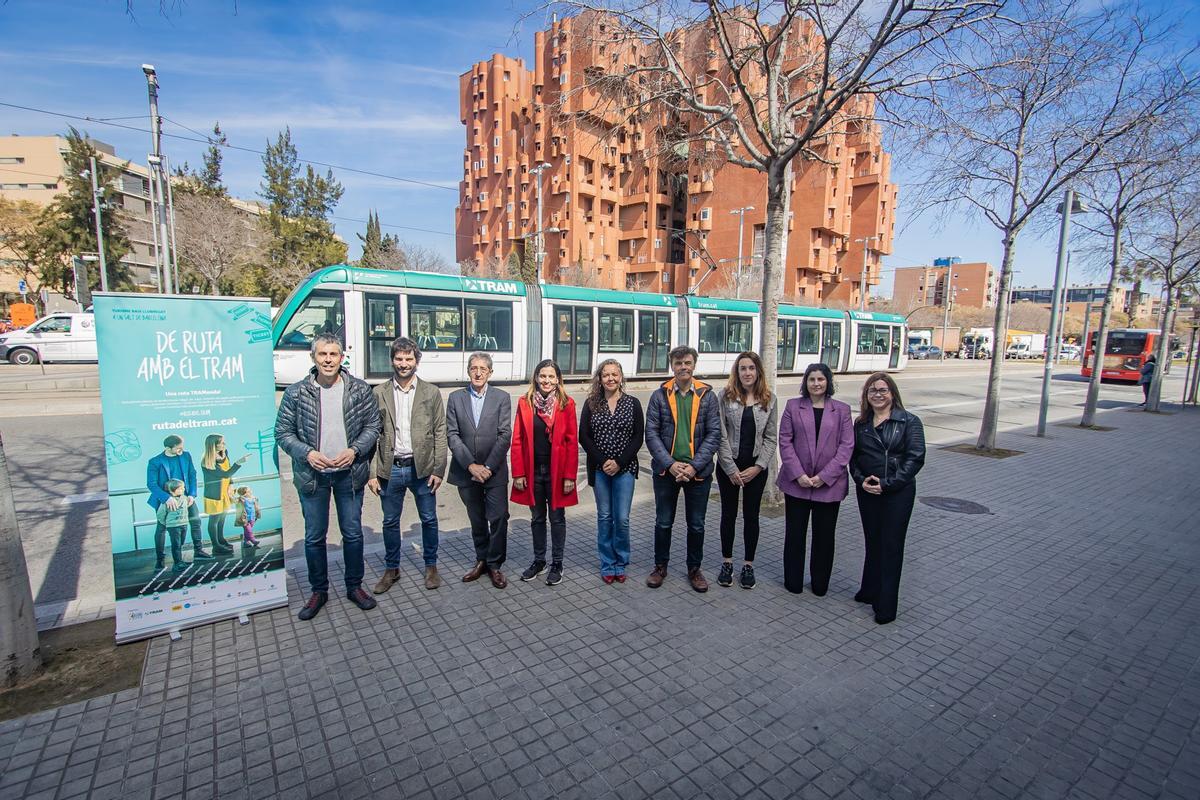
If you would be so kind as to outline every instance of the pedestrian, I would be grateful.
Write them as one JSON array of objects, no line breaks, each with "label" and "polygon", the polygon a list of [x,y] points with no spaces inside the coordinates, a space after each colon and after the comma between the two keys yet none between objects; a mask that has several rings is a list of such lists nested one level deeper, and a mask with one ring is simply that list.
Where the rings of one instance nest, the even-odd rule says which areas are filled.
[{"label": "pedestrian", "polygon": [[1150,354],[1141,368],[1138,383],[1142,387],[1144,398],[1143,402],[1138,405],[1145,406],[1148,402],[1151,385],[1157,365],[1155,354]]},{"label": "pedestrian", "polygon": [[720,393],[721,433],[716,474],[721,502],[720,534],[723,562],[717,579],[719,586],[730,587],[733,582],[733,549],[739,501],[742,500],[744,562],[739,575],[739,584],[744,589],[753,589],[756,583],[753,566],[760,530],[759,520],[761,500],[778,446],[778,425],[777,398],[769,389],[760,355],[748,351],[739,354],[732,367],[727,385]]},{"label": "pedestrian", "polygon": [[693,375],[698,357],[695,349],[685,345],[674,349],[667,355],[674,377],[655,390],[647,405],[645,429],[647,447],[651,454],[656,517],[654,538],[655,566],[645,582],[649,588],[659,588],[667,575],[673,526],[680,492],[684,495],[687,532],[686,545],[686,566],[690,584],[696,592],[707,592],[708,584],[701,570],[707,505],[721,434],[720,412],[716,396],[710,385],[694,379]]},{"label": "pedestrian", "polygon": [[855,444],[849,470],[855,482],[858,504],[864,530],[866,551],[861,586],[854,600],[873,605],[876,623],[887,624],[896,619],[905,540],[916,494],[915,478],[925,461],[924,427],[918,417],[904,410],[899,390],[891,376],[883,371],[869,376],[863,387],[859,414],[854,427]]},{"label": "pedestrian", "polygon": [[582,408],[579,426],[579,438],[586,455],[586,468],[589,484],[593,487],[597,517],[597,542],[602,580],[607,584],[625,582],[630,555],[629,521],[635,484],[639,469],[638,454],[644,439],[644,417],[640,400],[626,392],[622,367],[616,359],[606,359],[596,368],[589,395]]},{"label": "pedestrian", "polygon": [[382,431],[373,464],[373,474],[366,486],[380,498],[383,511],[382,534],[385,545],[385,570],[373,589],[374,594],[383,594],[398,580],[403,541],[400,524],[406,492],[412,492],[421,523],[425,589],[432,590],[442,586],[437,569],[439,538],[436,493],[443,480],[447,464],[447,434],[445,409],[439,388],[434,384],[419,379],[417,375],[422,353],[416,341],[400,336],[391,343],[390,352],[393,374],[391,379],[375,387],[374,396],[379,409]]},{"label": "pedestrian", "polygon": [[342,367],[344,347],[338,336],[323,333],[315,336],[310,349],[314,367],[306,377],[286,388],[280,404],[275,427],[276,442],[292,459],[294,483],[298,492],[304,520],[305,554],[312,594],[298,615],[301,620],[312,620],[328,600],[327,540],[331,494],[335,506],[342,540],[346,597],[363,611],[375,608],[377,603],[361,586],[365,571],[361,518],[364,487],[370,475],[371,463],[381,428],[379,411],[370,386]]},{"label": "pedestrian", "polygon": [[565,508],[577,504],[576,478],[578,473],[578,437],[575,404],[562,387],[560,368],[553,360],[547,359],[537,364],[529,390],[519,399],[513,429],[511,458],[513,481],[511,501],[530,507],[534,557],[532,563],[521,575],[521,580],[527,582],[544,573],[547,567],[546,546],[548,517],[550,529],[551,549],[546,585],[556,585],[562,581],[566,531]]},{"label": "pedestrian", "polygon": [[476,558],[474,566],[462,578],[463,582],[475,581],[486,572],[495,588],[504,589],[508,584],[501,568],[506,559],[508,511],[508,472],[507,457],[512,437],[511,404],[508,393],[488,386],[494,363],[487,352],[475,352],[468,357],[468,385],[451,393],[446,402],[447,443],[451,454],[448,481],[457,487],[469,518]]},{"label": "pedestrian", "polygon": [[201,463],[204,485],[204,513],[208,516],[207,533],[215,555],[231,555],[234,549],[225,539],[223,533],[227,513],[234,505],[230,489],[232,477],[249,458],[249,453],[231,464],[224,436],[218,434],[211,434],[205,438],[205,448]]},{"label": "pedestrian", "polygon": [[853,413],[849,405],[833,398],[835,388],[831,369],[822,362],[807,366],[802,379],[799,397],[788,401],[780,421],[780,473],[777,484],[785,496],[784,582],[787,591],[800,594],[803,590],[809,518],[812,522],[810,571],[812,592],[818,597],[827,594],[834,558],[836,524],[841,501],[847,496],[849,483],[847,467],[854,449]]}]

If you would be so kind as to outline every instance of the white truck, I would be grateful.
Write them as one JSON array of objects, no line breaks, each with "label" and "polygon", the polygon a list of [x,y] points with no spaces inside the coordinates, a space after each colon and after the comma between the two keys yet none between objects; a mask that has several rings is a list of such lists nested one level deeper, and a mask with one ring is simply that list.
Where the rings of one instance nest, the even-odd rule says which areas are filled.
[{"label": "white truck", "polygon": [[1036,333],[1021,333],[1011,337],[1006,353],[1006,357],[1023,360],[1040,358],[1044,358],[1046,351],[1046,334]]},{"label": "white truck", "polygon": [[0,359],[6,359],[9,363],[21,365],[35,364],[39,362],[98,362],[94,315],[90,313],[57,312],[39,319],[27,328],[0,335]]}]

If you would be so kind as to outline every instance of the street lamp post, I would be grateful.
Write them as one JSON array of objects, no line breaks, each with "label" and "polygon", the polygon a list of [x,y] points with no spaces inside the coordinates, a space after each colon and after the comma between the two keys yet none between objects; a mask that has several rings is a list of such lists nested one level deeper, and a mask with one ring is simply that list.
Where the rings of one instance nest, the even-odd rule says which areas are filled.
[{"label": "street lamp post", "polygon": [[740,300],[743,256],[743,249],[744,217],[746,212],[754,210],[754,206],[751,205],[732,210],[728,213],[739,215],[738,253],[735,271],[735,297]]},{"label": "street lamp post", "polygon": [[541,162],[530,170],[536,177],[538,227],[535,240],[535,262],[539,284],[544,284],[543,263],[545,255],[544,242],[543,215],[542,173],[552,165],[547,162]]},{"label": "street lamp post", "polygon": [[161,147],[161,118],[158,107],[158,82],[154,65],[143,64],[142,69],[147,79],[150,111],[152,150],[147,159],[150,174],[152,215],[156,250],[156,262],[159,266],[162,279],[160,289],[169,294],[173,292],[172,269],[168,237],[167,192],[164,186],[169,179],[164,174]]},{"label": "street lamp post", "polygon": [[868,271],[868,256],[869,246],[871,242],[878,241],[879,236],[869,236],[863,238],[855,239],[855,243],[863,243],[863,262],[860,289],[860,311],[866,311],[866,306]]},{"label": "street lamp post", "polygon": [[93,205],[98,258],[100,273],[100,290],[107,292],[108,288],[107,272],[102,229],[101,206],[102,193],[98,185],[98,169],[97,160],[93,155],[90,159],[90,172],[93,200]]},{"label": "street lamp post", "polygon": [[1062,217],[1049,328],[1051,340],[1044,358],[1044,368],[1036,436],[1045,438],[1051,384],[1054,366],[1058,355],[1057,331],[1067,263],[1067,252],[1070,230],[1071,213],[1085,213],[1086,209],[1075,195],[1072,189],[1068,188],[1064,193],[1064,199],[1058,210]]}]

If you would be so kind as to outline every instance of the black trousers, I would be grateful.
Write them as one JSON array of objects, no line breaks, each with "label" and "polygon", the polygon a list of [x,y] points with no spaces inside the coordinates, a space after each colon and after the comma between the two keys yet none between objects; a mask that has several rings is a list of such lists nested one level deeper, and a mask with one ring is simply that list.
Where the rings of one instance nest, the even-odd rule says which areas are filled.
[{"label": "black trousers", "polygon": [[896,619],[905,541],[915,499],[915,483],[910,483],[896,493],[873,495],[856,486],[858,503],[865,536],[866,552],[861,586],[857,599],[872,603],[877,622],[889,622]]},{"label": "black trousers", "polygon": [[471,526],[472,536],[477,561],[483,561],[489,569],[499,569],[506,560],[508,511],[507,481],[499,481],[492,485],[486,485],[474,482],[467,486],[458,487],[460,498],[466,509]]},{"label": "black trousers", "polygon": [[823,596],[827,593],[834,559],[836,525],[841,502],[820,502],[785,496],[784,584],[787,590],[794,593],[801,593],[803,589],[807,543],[807,533],[810,516],[812,521],[812,537],[810,566],[811,586],[813,593],[818,596]]},{"label": "black trousers", "polygon": [[718,465],[716,469],[721,506],[720,529],[722,555],[724,559],[732,559],[739,500],[740,495],[744,501],[742,509],[744,550],[744,560],[750,563],[754,560],[760,532],[760,507],[768,476],[767,469],[761,472],[745,486],[737,486]]},{"label": "black trousers", "polygon": [[546,562],[547,515],[549,519],[551,539],[551,563],[561,564],[564,556],[566,531],[565,508],[554,508],[551,503],[552,491],[549,465],[537,463],[532,483],[535,505],[531,507],[531,525],[534,560]]}]

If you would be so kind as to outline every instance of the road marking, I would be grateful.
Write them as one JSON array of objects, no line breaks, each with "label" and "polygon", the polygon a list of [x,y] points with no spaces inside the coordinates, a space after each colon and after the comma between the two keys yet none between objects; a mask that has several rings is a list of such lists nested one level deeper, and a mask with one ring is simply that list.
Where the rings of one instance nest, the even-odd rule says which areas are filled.
[{"label": "road marking", "polygon": [[[931,405],[917,406],[912,408],[913,411],[926,411],[972,405],[985,402],[986,397],[971,400]],[[1038,393],[1003,397],[1000,400],[1001,402],[1040,398],[1042,393]],[[1052,397],[1058,397],[1063,395],[1080,394],[1086,393],[1087,389],[1077,389],[1075,390],[1066,390],[1052,393]]]},{"label": "road marking", "polygon": [[67,496],[60,498],[60,505],[67,505],[81,503],[95,502],[106,499],[109,494],[105,491],[96,492]]}]

